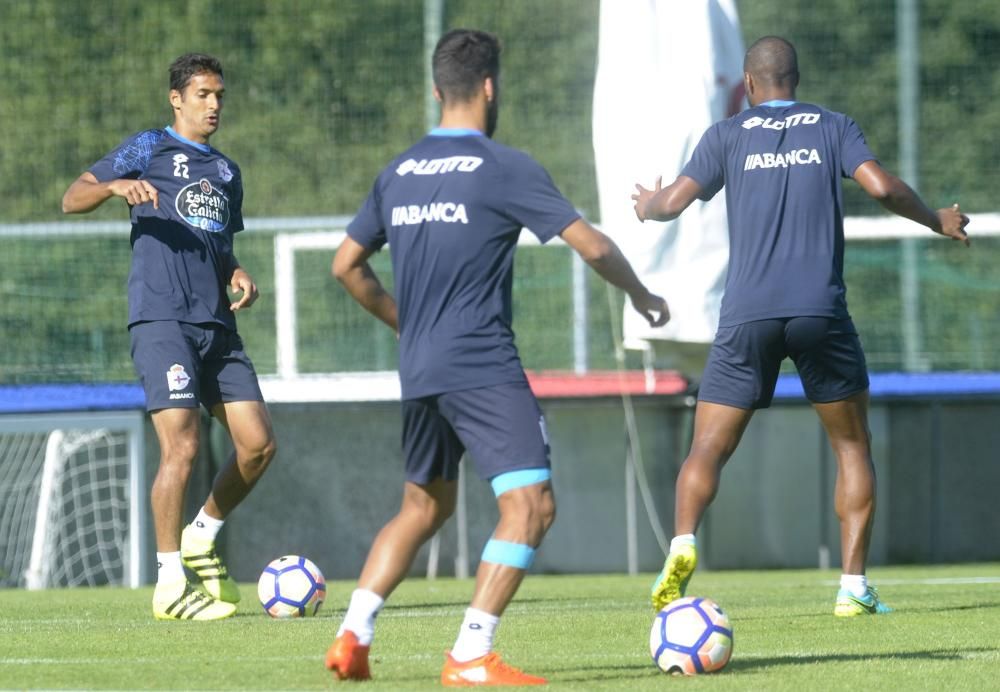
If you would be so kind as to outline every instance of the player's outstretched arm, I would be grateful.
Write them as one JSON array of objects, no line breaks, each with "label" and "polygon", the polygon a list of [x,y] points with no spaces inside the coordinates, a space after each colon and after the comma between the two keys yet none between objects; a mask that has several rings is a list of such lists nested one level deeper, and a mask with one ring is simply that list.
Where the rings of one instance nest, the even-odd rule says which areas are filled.
[{"label": "player's outstretched arm", "polygon": [[666,301],[661,297],[650,292],[640,280],[627,260],[613,241],[582,219],[578,219],[561,232],[561,237],[572,248],[604,279],[627,292],[635,310],[645,318],[652,327],[662,326],[669,320],[670,316]]},{"label": "player's outstretched arm", "polygon": [[151,202],[158,210],[158,192],[151,184],[144,180],[118,179],[102,183],[90,172],[86,171],[73,182],[64,194],[62,201],[62,209],[64,213],[85,213],[91,211],[113,196],[123,197],[130,206]]},{"label": "player's outstretched arm", "polygon": [[397,307],[394,298],[386,291],[367,261],[373,252],[347,236],[338,249],[333,261],[332,270],[333,275],[359,304],[398,333]]},{"label": "player's outstretched arm", "polygon": [[630,197],[635,203],[634,207],[637,218],[642,222],[646,220],[667,221],[677,218],[698,196],[703,188],[694,180],[686,176],[679,176],[676,180],[664,189],[662,185],[662,177],[657,177],[653,190],[645,188],[640,184],[636,184],[636,192]]},{"label": "player's outstretched arm", "polygon": [[965,228],[969,222],[969,218],[961,212],[958,204],[935,211],[929,208],[912,189],[904,181],[884,170],[876,161],[870,160],[860,165],[856,170],[853,177],[869,195],[881,203],[883,207],[896,214],[921,224],[940,234],[962,242],[968,247],[970,243]]}]

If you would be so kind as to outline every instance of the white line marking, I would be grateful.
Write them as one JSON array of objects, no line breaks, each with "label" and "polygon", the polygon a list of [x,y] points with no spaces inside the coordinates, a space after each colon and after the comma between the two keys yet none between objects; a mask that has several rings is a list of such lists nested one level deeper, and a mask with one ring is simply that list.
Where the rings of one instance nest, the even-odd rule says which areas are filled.
[{"label": "white line marking", "polygon": [[[1000,576],[984,576],[980,577],[949,577],[933,578],[911,579],[897,578],[879,579],[871,580],[874,585],[907,585],[911,584],[918,585],[957,585],[990,584],[1000,583]],[[822,582],[826,585],[839,585],[839,581],[830,580]]]}]

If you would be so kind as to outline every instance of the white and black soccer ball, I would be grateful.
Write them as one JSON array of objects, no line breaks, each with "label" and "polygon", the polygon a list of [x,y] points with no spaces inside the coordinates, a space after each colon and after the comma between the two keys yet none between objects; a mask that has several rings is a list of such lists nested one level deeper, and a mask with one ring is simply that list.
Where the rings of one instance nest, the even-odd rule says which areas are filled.
[{"label": "white and black soccer ball", "polygon": [[650,634],[650,650],[654,663],[664,672],[676,674],[693,675],[718,671],[726,665],[731,657],[733,645],[733,630],[728,617],[716,603],[709,599],[698,597],[687,597],[673,601],[664,607],[655,617]]},{"label": "white and black soccer ball", "polygon": [[317,613],[325,599],[326,593],[326,586],[323,574],[313,562],[305,557],[294,555],[287,555],[271,561],[263,571],[258,582],[258,597],[265,611],[272,617],[281,619],[312,616]]}]

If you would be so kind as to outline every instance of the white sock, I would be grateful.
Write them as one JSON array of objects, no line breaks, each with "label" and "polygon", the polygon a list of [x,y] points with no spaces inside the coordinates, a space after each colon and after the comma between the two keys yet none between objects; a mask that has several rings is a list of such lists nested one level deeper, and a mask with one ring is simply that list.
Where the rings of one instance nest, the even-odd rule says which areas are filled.
[{"label": "white sock", "polygon": [[348,629],[358,637],[359,645],[368,646],[372,643],[374,635],[375,619],[385,601],[381,596],[369,590],[357,588],[353,591],[347,613],[337,633],[338,638]]},{"label": "white sock", "polygon": [[499,624],[500,618],[487,612],[470,607],[466,611],[464,620],[457,639],[451,651],[451,657],[460,664],[487,655],[492,649],[493,641],[496,629]]},{"label": "white sock", "polygon": [[867,580],[866,575],[856,575],[842,574],[840,580],[840,587],[848,591],[854,596],[860,598],[864,596],[867,592]]},{"label": "white sock", "polygon": [[183,569],[180,552],[156,552],[158,570],[157,575],[157,584],[169,584],[186,579]]},{"label": "white sock", "polygon": [[694,534],[682,534],[674,537],[671,541],[670,548],[670,552],[674,552],[678,548],[682,546],[689,546],[696,547],[696,539]]},{"label": "white sock", "polygon": [[217,519],[208,515],[203,507],[191,524],[191,530],[197,537],[214,542],[225,521],[224,519]]}]

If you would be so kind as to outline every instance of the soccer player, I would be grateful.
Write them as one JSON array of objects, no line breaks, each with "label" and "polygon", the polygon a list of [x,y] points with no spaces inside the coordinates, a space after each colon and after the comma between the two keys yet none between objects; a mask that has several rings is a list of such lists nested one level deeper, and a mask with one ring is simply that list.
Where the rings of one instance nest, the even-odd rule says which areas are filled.
[{"label": "soccer player", "polygon": [[[128,281],[129,325],[132,358],[142,383],[161,451],[159,469],[152,487],[151,502],[156,534],[158,573],[152,608],[157,619],[215,620],[233,615],[241,594],[215,549],[215,539],[229,513],[244,499],[276,453],[271,424],[254,370],[236,330],[235,313],[252,305],[259,295],[253,280],[233,254],[234,233],[243,229],[242,210],[243,188],[239,166],[207,143],[219,126],[224,96],[223,68],[216,58],[201,54],[186,54],[176,59],[169,68],[169,99],[174,115],[173,126],[133,134],[71,184],[61,203],[65,213],[89,212],[114,196],[124,198],[130,208],[132,259]],[[199,447],[200,404],[205,406],[229,431],[236,453],[217,475],[207,499],[194,521],[181,531],[185,491]],[[185,576],[184,565],[196,574],[206,591],[195,589]],[[240,297],[230,303],[227,287]]]},{"label": "soccer player", "polygon": [[707,200],[726,187],[731,254],[719,326],[700,385],[692,446],[676,482],[675,536],[663,569],[652,587],[652,603],[657,610],[683,594],[697,562],[695,534],[704,512],[718,491],[721,469],[734,451],[755,410],[770,406],[781,361],[790,357],[832,444],[838,466],[834,505],[841,525],[842,578],[833,613],[839,617],[889,612],[867,580],[865,571],[875,507],[875,478],[867,417],[869,380],[861,344],[847,309],[843,276],[843,230],[841,177],[853,177],[867,193],[892,212],[969,245],[964,229],[969,219],[956,206],[932,212],[904,182],[884,170],[871,153],[857,124],[845,115],[794,100],[799,78],[796,51],[787,40],[769,36],[756,41],[745,54],[744,79],[750,109],[709,127],[676,181],[663,189],[658,179],[653,190],[636,185],[635,211],[639,219],[669,220],[678,217],[695,199]]},{"label": "soccer player", "polygon": [[[491,647],[501,615],[514,595],[555,515],[544,419],[523,372],[511,331],[513,257],[521,227],[528,227],[543,243],[559,235],[604,278],[627,292],[635,309],[655,326],[667,322],[666,302],[646,289],[614,243],[582,219],[539,164],[526,154],[492,141],[498,113],[500,43],[493,34],[461,28],[442,36],[433,55],[434,96],[443,104],[440,125],[389,164],[377,178],[333,260],[333,273],[361,305],[399,334],[405,480],[401,509],[375,537],[339,632],[326,657],[326,666],[342,679],[369,679],[368,657],[377,613],[408,571],[418,549],[450,517],[456,502],[458,462],[467,449],[480,476],[492,484],[500,519],[481,556],[473,597],[456,641],[445,660],[440,681],[447,686],[543,684],[545,680],[507,665]],[[386,292],[367,259],[389,242],[397,297]]]}]

